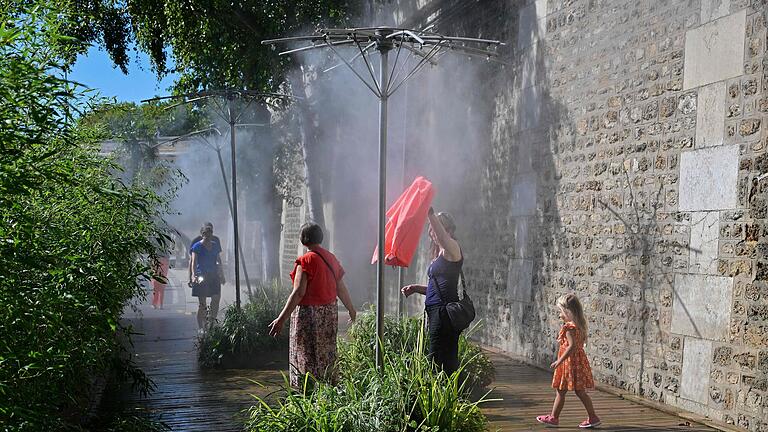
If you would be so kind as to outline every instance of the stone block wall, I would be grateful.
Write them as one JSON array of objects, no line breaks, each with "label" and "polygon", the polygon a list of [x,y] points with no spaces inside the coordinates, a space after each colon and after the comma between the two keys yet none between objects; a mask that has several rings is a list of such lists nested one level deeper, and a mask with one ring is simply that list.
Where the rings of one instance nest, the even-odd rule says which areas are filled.
[{"label": "stone block wall", "polygon": [[[465,162],[471,167],[458,184],[433,160],[434,148],[424,140],[413,141],[408,161],[411,173],[426,174],[439,187],[435,205],[455,213],[465,254],[470,290],[485,324],[476,337],[481,341],[545,366],[553,359],[558,322],[554,301],[565,292],[577,292],[585,307],[591,328],[587,350],[596,378],[603,383],[750,430],[768,430],[768,135],[768,65],[766,27],[768,4],[763,0],[551,0],[485,1],[427,0],[400,4],[393,16],[412,28],[434,23],[436,32],[501,39],[508,44],[500,52],[509,65],[480,67],[465,110],[482,113],[483,130],[468,137],[475,154]],[[462,90],[449,84],[459,78],[447,67],[427,85],[409,87],[408,102],[415,112],[410,125],[440,130],[429,109],[445,92]],[[428,258],[422,255],[407,275],[411,281],[423,280]],[[448,155],[454,145],[449,137],[440,141]],[[417,300],[408,301],[411,313],[421,308]]]}]

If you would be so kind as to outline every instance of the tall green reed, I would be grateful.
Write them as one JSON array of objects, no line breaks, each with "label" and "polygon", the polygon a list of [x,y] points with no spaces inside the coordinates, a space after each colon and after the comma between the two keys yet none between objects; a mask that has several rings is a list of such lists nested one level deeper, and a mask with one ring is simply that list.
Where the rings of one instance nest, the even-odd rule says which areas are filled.
[{"label": "tall green reed", "polygon": [[470,382],[466,369],[467,362],[463,363],[460,370],[450,375],[436,369],[434,365],[423,353],[427,342],[422,320],[416,319],[386,319],[383,365],[381,373],[375,366],[372,338],[368,338],[371,316],[364,316],[350,329],[348,341],[339,341],[339,360],[340,382],[335,386],[317,381],[306,375],[303,388],[291,391],[287,383],[273,406],[257,396],[257,405],[250,409],[246,429],[253,432],[309,431],[318,432],[345,431],[388,432],[426,432],[455,431],[472,432],[485,430],[487,422],[479,406],[490,400],[484,396],[473,402],[468,399]]}]

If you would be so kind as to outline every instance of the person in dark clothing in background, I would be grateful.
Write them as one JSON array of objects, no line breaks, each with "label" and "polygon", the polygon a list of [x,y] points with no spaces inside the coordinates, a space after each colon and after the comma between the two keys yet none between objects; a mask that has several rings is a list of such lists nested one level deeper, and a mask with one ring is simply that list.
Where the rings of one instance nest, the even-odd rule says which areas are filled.
[{"label": "person in dark clothing in background", "polygon": [[428,269],[429,285],[413,284],[402,287],[401,292],[407,297],[414,293],[418,293],[426,296],[425,303],[430,340],[428,356],[449,375],[458,369],[458,344],[460,332],[455,330],[451,325],[446,307],[446,303],[459,301],[458,285],[463,263],[463,258],[460,246],[454,236],[456,228],[454,220],[448,213],[443,212],[436,214],[432,208],[429,208],[429,236],[431,240],[433,260]]}]

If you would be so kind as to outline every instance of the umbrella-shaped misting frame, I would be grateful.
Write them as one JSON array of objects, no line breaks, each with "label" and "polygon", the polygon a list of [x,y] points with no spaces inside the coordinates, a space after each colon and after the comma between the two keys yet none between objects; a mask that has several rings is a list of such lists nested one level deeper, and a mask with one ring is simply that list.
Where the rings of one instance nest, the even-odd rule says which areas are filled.
[{"label": "umbrella-shaped misting frame", "polygon": [[[428,30],[414,30],[391,27],[368,27],[362,28],[322,29],[312,35],[265,40],[262,44],[270,45],[298,43],[307,45],[281,52],[282,56],[318,49],[327,49],[342,61],[373,93],[379,100],[379,173],[378,236],[376,317],[376,363],[379,368],[383,367],[381,347],[384,316],[383,305],[385,224],[387,131],[388,99],[407,81],[414,76],[428,64],[436,65],[440,56],[449,51],[454,51],[470,56],[478,56],[498,62],[497,47],[504,44],[496,40],[445,36]],[[354,48],[356,52],[349,60],[338,50],[345,47]],[[379,70],[377,75],[371,59],[374,52],[379,52]],[[366,69],[361,74],[351,63],[361,59]],[[395,57],[390,67],[389,56],[394,52]]]},{"label": "umbrella-shaped misting frame", "polygon": [[[165,100],[179,100],[179,102],[168,107],[170,109],[180,105],[209,101],[214,105],[215,111],[229,126],[231,161],[231,188],[230,209],[233,221],[235,282],[236,304],[237,309],[241,309],[240,282],[240,273],[241,251],[239,233],[237,187],[236,142],[236,126],[245,126],[239,123],[241,118],[253,102],[257,102],[272,106],[276,105],[275,101],[295,99],[293,96],[281,93],[269,93],[236,89],[226,89],[222,90],[207,90],[186,94],[167,96],[149,99],[141,102]],[[233,105],[234,99],[243,99],[247,104],[237,114]],[[216,147],[220,166],[226,183],[223,164],[220,152],[220,148]],[[196,133],[211,132],[210,128],[204,131],[198,131]],[[224,104],[220,103],[223,98]]]}]

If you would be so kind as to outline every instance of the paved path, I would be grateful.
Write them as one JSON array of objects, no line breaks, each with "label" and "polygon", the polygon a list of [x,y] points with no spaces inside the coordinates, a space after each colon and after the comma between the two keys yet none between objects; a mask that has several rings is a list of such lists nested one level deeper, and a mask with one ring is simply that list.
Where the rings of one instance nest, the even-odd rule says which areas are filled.
[{"label": "paved path", "polygon": [[[284,381],[280,372],[287,368],[287,360],[274,365],[273,370],[245,370],[205,371],[198,368],[196,356],[196,326],[194,312],[197,306],[195,299],[187,296],[173,271],[164,310],[155,310],[146,304],[139,305],[139,313],[129,313],[125,316],[132,321],[136,331],[143,334],[135,336],[135,361],[155,382],[158,389],[147,398],[143,398],[128,389],[124,389],[112,398],[111,402],[146,411],[165,422],[175,431],[240,431],[242,410],[255,403],[252,394],[266,396]],[[550,374],[499,354],[490,353],[497,370],[495,388],[489,397],[504,399],[484,405],[492,430],[511,431],[525,431],[544,430],[535,420],[536,415],[549,413],[554,393],[549,386]],[[594,392],[591,396],[604,421],[601,429],[612,431],[709,431],[713,429],[629,401],[605,392]],[[563,412],[560,430],[579,430],[575,426],[585,418],[583,408],[575,396],[571,395]],[[253,380],[266,386],[256,385]]]}]

